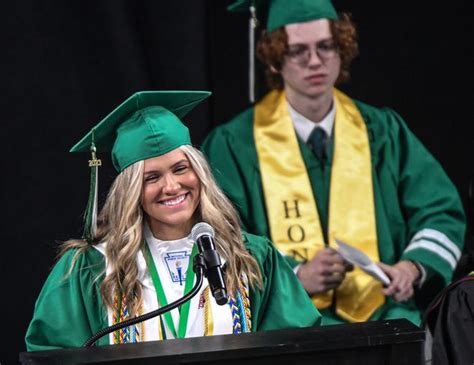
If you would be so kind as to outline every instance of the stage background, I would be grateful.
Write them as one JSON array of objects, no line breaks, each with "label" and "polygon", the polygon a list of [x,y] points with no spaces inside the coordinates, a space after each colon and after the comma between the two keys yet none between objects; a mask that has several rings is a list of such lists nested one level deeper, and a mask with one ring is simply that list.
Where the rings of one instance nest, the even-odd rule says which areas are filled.
[{"label": "stage background", "polygon": [[[1,162],[2,242],[1,264],[2,292],[1,309],[3,324],[0,364],[16,363],[19,352],[25,350],[23,338],[32,314],[35,300],[54,261],[58,242],[81,235],[82,214],[86,204],[89,180],[86,154],[69,154],[68,149],[103,117],[135,91],[155,89],[213,90],[213,96],[185,117],[195,143],[199,145],[212,127],[225,121],[249,105],[247,97],[247,14],[229,14],[224,8],[233,1],[215,0],[172,1],[150,0],[49,0],[45,1],[19,0],[2,2],[0,6],[1,71],[1,138],[3,150]],[[411,128],[441,163],[458,188],[465,206],[469,210],[468,187],[473,171],[473,137],[471,133],[473,96],[473,1],[463,0],[435,6],[429,1],[374,2],[334,1],[339,10],[351,11],[360,31],[360,55],[354,62],[351,81],[341,88],[352,96],[373,105],[392,107],[403,116]],[[101,202],[115,173],[107,155],[100,154],[104,164],[100,172]]]}]

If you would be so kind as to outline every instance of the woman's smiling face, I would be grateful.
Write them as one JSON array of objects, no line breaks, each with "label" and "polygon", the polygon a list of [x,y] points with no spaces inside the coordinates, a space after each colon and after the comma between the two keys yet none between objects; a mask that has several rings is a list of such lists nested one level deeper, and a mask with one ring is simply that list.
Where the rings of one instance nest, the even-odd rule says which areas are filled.
[{"label": "woman's smiling face", "polygon": [[181,149],[177,149],[160,156],[144,160],[144,170],[142,204],[143,209],[148,216],[148,221],[154,236],[162,240],[170,240],[182,238],[188,235],[195,221],[195,213],[200,201],[200,182],[187,157]]}]

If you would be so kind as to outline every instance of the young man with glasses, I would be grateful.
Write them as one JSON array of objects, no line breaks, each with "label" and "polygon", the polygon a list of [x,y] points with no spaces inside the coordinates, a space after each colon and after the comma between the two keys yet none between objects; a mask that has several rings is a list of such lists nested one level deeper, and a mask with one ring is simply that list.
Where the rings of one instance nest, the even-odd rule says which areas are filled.
[{"label": "young man with glasses", "polygon": [[[356,29],[348,14],[337,14],[330,0],[274,0],[257,2],[257,11],[261,10],[267,14],[266,30],[262,33],[257,46],[258,57],[267,67],[267,79],[272,90],[253,106],[227,123],[217,127],[206,139],[202,147],[209,160],[218,181],[240,212],[243,225],[250,232],[268,236],[293,266],[300,281],[323,315],[323,324],[331,324],[404,317],[419,325],[421,318],[414,297],[415,290],[449,282],[462,250],[465,230],[465,218],[458,192],[440,165],[413,134],[399,115],[391,109],[374,107],[353,99],[333,87],[349,78],[349,67],[358,50]],[[337,239],[360,249],[374,261],[391,282],[384,287],[381,282],[357,266],[349,265],[338,252]],[[234,9],[254,4],[248,0],[241,0],[234,4]]]}]

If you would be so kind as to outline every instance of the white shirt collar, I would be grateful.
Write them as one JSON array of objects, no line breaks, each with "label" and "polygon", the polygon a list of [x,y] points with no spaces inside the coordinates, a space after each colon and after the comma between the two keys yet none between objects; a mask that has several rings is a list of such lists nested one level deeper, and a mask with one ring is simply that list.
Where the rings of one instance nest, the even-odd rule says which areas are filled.
[{"label": "white shirt collar", "polygon": [[[164,251],[171,249],[180,249],[185,248],[191,250],[195,243],[191,237],[191,233],[186,237],[180,239],[169,241],[165,241],[157,239],[153,234],[149,225],[147,222],[144,222],[143,229],[143,234],[145,239],[150,247],[154,246],[159,248],[159,250]],[[221,265],[224,265],[226,261],[220,254],[219,256],[221,261]]]},{"label": "white shirt collar", "polygon": [[143,235],[145,239],[148,243],[150,245],[154,244],[163,247],[176,247],[187,246],[192,247],[193,243],[190,237],[190,235],[176,240],[166,241],[161,240],[155,237],[149,226],[147,222],[144,222],[143,227]]},{"label": "white shirt collar", "polygon": [[327,115],[318,123],[316,123],[307,118],[298,112],[287,102],[288,110],[297,134],[303,141],[303,142],[307,143],[309,137],[311,133],[316,126],[323,128],[329,138],[332,133],[335,117],[335,104],[333,100],[331,108]]}]

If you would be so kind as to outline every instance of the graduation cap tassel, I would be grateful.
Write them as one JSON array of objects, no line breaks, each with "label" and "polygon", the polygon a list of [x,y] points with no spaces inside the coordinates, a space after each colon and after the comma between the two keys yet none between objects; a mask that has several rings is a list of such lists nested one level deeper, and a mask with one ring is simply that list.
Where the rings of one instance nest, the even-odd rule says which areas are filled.
[{"label": "graduation cap tassel", "polygon": [[252,104],[255,100],[255,31],[257,26],[257,22],[255,5],[253,3],[250,7],[249,32],[249,100]]},{"label": "graduation cap tassel", "polygon": [[90,169],[91,169],[90,184],[88,201],[84,219],[84,230],[83,237],[87,242],[92,243],[96,233],[97,223],[98,197],[98,167],[101,166],[101,160],[96,158],[96,149],[94,141],[94,132],[92,132],[92,139],[90,151],[91,151],[91,160],[88,161]]}]

